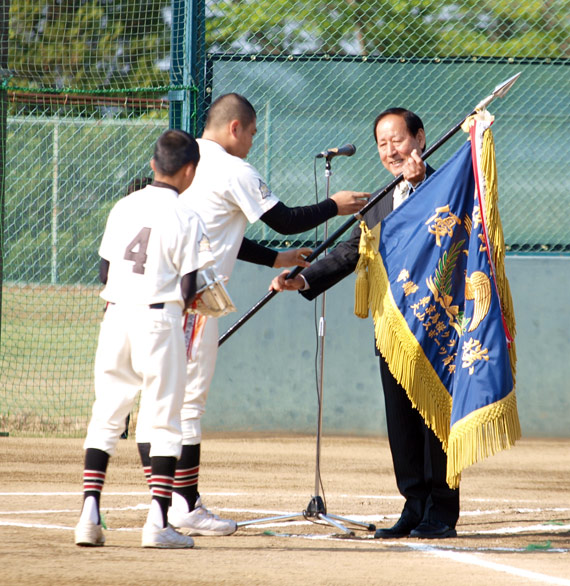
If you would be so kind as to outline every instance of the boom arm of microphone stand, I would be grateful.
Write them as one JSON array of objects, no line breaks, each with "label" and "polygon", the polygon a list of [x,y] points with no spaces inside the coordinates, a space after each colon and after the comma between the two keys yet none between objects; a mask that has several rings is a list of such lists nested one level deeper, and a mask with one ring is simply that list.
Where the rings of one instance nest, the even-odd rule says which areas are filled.
[{"label": "boom arm of microphone stand", "polygon": [[[309,262],[315,259],[327,248],[333,243],[353,225],[363,217],[365,213],[380,201],[392,189],[403,180],[403,175],[401,174],[396,177],[387,185],[383,188],[373,193],[367,204],[357,213],[352,216],[345,222],[332,234],[318,246],[313,251],[306,259]],[[240,318],[221,335],[218,342],[219,347],[279,292],[271,290],[262,298],[246,313]],[[421,155],[422,160],[426,159],[455,134],[458,132],[466,118],[475,114],[477,110],[475,109],[452,128]],[[286,279],[290,279],[296,276],[302,271],[302,267],[296,267],[287,275]]]}]

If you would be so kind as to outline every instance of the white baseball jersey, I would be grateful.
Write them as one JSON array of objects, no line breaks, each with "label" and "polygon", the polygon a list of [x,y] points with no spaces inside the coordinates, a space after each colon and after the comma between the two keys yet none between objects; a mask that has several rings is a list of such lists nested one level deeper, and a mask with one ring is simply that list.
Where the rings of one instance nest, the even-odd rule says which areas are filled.
[{"label": "white baseball jersey", "polygon": [[146,431],[151,447],[151,456],[180,457],[182,437],[180,415],[184,397],[185,369],[186,357],[181,320],[183,303],[180,282],[183,275],[213,264],[214,260],[201,220],[179,201],[176,191],[162,187],[149,186],[119,201],[111,210],[99,252],[110,263],[107,284],[101,295],[109,303],[101,327],[95,362],[95,389],[96,399],[84,447],[100,449],[112,455],[124,426],[125,418],[132,409],[139,391],[141,395],[140,410],[145,414]]},{"label": "white baseball jersey", "polygon": [[253,223],[280,201],[272,193],[255,168],[241,158],[231,155],[218,143],[205,139],[198,139],[201,156],[193,183],[180,197],[189,207],[197,212],[204,222],[212,247],[219,272],[229,278],[233,269],[248,221]]},{"label": "white baseball jersey", "polygon": [[183,305],[180,282],[183,275],[213,264],[214,260],[207,235],[200,218],[179,201],[175,190],[149,185],[143,189],[119,200],[110,213],[99,251],[100,256],[110,262],[107,284],[100,295],[107,301],[117,304],[150,304],[175,301]]}]

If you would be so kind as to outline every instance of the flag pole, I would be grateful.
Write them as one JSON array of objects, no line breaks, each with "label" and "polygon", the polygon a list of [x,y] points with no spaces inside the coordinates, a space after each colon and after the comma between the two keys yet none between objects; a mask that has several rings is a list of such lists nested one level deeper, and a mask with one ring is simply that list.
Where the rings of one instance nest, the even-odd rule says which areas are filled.
[{"label": "flag pole", "polygon": [[[384,197],[399,183],[403,180],[403,174],[399,174],[391,182],[381,189],[373,193],[367,204],[357,213],[352,216],[319,245],[313,251],[306,259],[309,263],[316,258],[352,226],[363,218],[364,214],[374,206]],[[495,99],[504,97],[517,80],[521,73],[520,72],[496,86],[492,93],[479,102],[473,110],[421,154],[422,161],[426,159],[459,131],[466,119],[484,109]],[[279,292],[271,290],[253,306],[220,336],[217,346],[220,346],[275,296]],[[287,275],[287,279],[294,278],[302,271],[302,267],[297,266]]]}]

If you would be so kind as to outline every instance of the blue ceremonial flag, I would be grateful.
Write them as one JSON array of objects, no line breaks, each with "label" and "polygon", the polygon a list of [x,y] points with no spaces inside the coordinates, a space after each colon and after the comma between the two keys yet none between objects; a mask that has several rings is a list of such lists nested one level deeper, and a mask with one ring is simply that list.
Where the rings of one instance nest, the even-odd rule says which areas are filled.
[{"label": "blue ceremonial flag", "polygon": [[374,317],[377,346],[386,359],[392,373],[404,388],[412,402],[441,441],[448,456],[448,485],[458,487],[461,470],[482,458],[514,444],[520,433],[514,386],[514,318],[508,283],[504,274],[504,245],[497,207],[496,170],[489,114],[471,120],[470,139],[374,230],[363,229],[361,252],[368,271],[368,305]]}]

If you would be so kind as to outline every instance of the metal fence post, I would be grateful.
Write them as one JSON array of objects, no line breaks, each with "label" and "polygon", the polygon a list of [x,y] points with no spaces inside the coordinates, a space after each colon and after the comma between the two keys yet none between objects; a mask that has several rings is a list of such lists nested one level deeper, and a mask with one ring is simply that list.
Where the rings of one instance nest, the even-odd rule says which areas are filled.
[{"label": "metal fence post", "polygon": [[4,79],[7,78],[8,60],[9,22],[9,8],[10,4],[9,0],[5,0],[1,5],[0,10],[0,69],[2,80],[2,85],[0,88],[0,345],[1,343],[2,298],[4,258],[4,234],[5,212],[5,178],[7,118],[7,109],[8,105],[7,94],[7,90],[4,84]]},{"label": "metal fence post", "polygon": [[201,133],[203,124],[205,85],[205,0],[173,0],[172,7],[172,23],[170,79],[171,85],[185,88],[169,91],[170,109],[170,127],[183,129],[195,135]]}]

